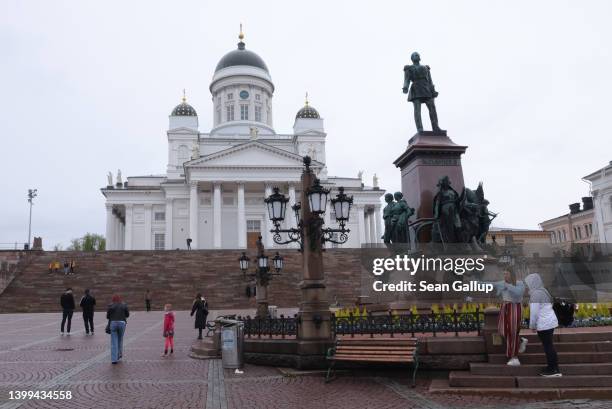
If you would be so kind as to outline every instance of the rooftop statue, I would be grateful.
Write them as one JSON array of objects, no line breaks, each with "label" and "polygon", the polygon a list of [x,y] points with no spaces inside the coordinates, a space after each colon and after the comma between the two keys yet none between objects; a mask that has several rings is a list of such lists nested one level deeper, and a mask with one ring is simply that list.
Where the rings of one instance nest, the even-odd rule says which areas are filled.
[{"label": "rooftop statue", "polygon": [[434,100],[438,95],[431,78],[430,67],[426,65],[420,65],[420,56],[416,51],[410,56],[413,64],[404,66],[404,78],[403,93],[408,94],[408,101],[412,102],[414,107],[414,118],[418,133],[423,133],[423,127],[421,115],[421,104],[425,103],[428,109],[433,131],[440,133],[445,132],[438,126],[438,119]]}]

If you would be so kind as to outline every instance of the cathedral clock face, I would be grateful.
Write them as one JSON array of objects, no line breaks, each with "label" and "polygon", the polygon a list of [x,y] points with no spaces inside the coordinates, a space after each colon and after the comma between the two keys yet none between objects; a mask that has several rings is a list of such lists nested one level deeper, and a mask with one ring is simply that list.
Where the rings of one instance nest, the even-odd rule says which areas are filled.
[{"label": "cathedral clock face", "polygon": [[241,99],[247,99],[249,97],[249,93],[245,90],[244,90],[240,92],[239,95]]}]

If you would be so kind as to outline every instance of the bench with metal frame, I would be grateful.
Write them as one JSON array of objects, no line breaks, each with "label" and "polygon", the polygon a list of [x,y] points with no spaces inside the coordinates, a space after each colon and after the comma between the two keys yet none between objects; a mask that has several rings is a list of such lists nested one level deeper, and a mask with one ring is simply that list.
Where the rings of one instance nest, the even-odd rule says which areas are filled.
[{"label": "bench with metal frame", "polygon": [[329,349],[327,354],[327,358],[330,362],[325,381],[326,383],[331,381],[335,363],[339,361],[346,362],[385,363],[403,363],[412,364],[413,368],[412,383],[412,387],[415,387],[417,369],[419,364],[418,357],[418,338],[337,338],[335,346]]}]

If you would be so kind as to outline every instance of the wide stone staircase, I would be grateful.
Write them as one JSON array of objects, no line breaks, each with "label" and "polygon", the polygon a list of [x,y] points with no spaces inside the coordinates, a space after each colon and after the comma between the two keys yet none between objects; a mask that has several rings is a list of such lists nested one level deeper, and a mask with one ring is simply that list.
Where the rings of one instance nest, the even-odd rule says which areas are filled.
[{"label": "wide stone staircase", "polygon": [[563,377],[547,378],[539,376],[546,362],[542,346],[536,334],[528,332],[520,335],[528,338],[529,342],[525,353],[519,355],[521,365],[515,367],[506,365],[507,360],[504,354],[489,354],[489,361],[485,363],[470,363],[470,371],[451,371],[448,379],[432,381],[430,392],[441,393],[453,393],[487,395],[534,396],[541,398],[601,398],[612,399],[612,328],[608,327],[568,329],[557,329],[555,335],[555,344]]},{"label": "wide stone staircase", "polygon": [[[89,288],[98,301],[97,310],[105,309],[113,294],[120,294],[133,310],[144,310],[144,295],[147,288],[152,292],[153,308],[159,310],[166,303],[171,303],[176,310],[190,309],[196,292],[202,292],[209,302],[210,309],[252,309],[256,307],[255,297],[247,297],[246,286],[253,283],[244,277],[239,268],[238,260],[242,252],[238,250],[195,250],[191,251],[118,251],[96,252],[30,252],[28,263],[12,277],[5,290],[0,295],[0,313],[19,312],[50,312],[60,310],[59,299],[66,288],[72,287],[77,303],[85,289]],[[336,249],[325,252],[326,267],[334,273],[328,273],[327,284],[330,299],[336,298],[343,303],[352,303],[359,293],[359,282],[360,272],[359,253],[350,249]],[[302,263],[301,254],[294,250],[280,252],[285,260],[283,272],[272,280],[268,289],[269,303],[282,307],[293,307],[299,298],[298,284],[301,276]],[[48,273],[49,263],[56,260],[63,264],[64,260],[75,260],[77,266],[75,275],[64,275],[63,271]]]}]

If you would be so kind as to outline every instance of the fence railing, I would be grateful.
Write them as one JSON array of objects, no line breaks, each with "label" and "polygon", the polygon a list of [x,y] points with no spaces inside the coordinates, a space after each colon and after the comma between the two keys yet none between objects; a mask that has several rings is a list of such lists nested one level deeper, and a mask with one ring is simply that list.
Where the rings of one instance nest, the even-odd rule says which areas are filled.
[{"label": "fence railing", "polygon": [[[356,335],[391,335],[409,334],[413,337],[417,334],[431,333],[434,337],[442,333],[454,333],[455,337],[462,333],[474,332],[480,336],[485,314],[478,308],[472,312],[439,312],[396,314],[391,313],[379,315],[368,314],[361,316],[351,314],[347,316],[337,317],[332,313],[331,320],[331,325],[333,336],[341,335],[354,337]],[[282,314],[280,318],[264,318],[238,317],[244,324],[244,333],[247,338],[283,338],[296,336],[299,319],[296,314],[292,317],[284,317]]]}]

